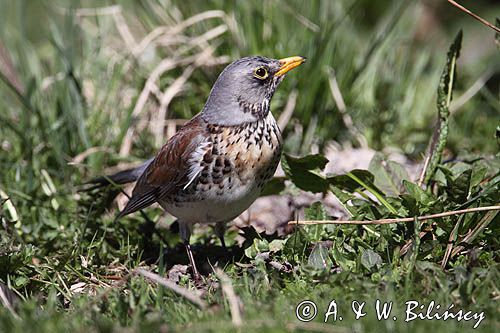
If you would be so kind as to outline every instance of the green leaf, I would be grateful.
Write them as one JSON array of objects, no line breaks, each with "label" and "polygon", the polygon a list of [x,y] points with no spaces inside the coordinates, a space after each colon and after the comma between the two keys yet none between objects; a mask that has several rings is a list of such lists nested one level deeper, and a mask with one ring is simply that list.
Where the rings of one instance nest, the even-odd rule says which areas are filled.
[{"label": "green leaf", "polygon": [[285,153],[284,156],[291,167],[295,167],[310,170],[318,169],[323,170],[328,162],[327,158],[319,154],[310,155],[300,158],[293,157]]},{"label": "green leaf", "polygon": [[338,187],[332,185],[330,188],[331,192],[338,198],[340,202],[344,205],[350,200],[354,199],[355,197],[351,194],[344,191]]},{"label": "green leaf", "polygon": [[309,239],[308,239],[306,234],[302,228],[296,228],[293,234],[289,236],[289,237],[286,241],[285,245],[283,249],[283,253],[287,256],[292,256],[296,260],[301,262],[303,255],[310,243]]},{"label": "green leaf", "polygon": [[415,215],[413,224],[414,226],[414,233],[413,248],[411,253],[411,257],[409,259],[409,265],[408,270],[409,272],[413,271],[416,262],[419,254],[421,240],[420,236],[421,226],[421,222]]},{"label": "green leaf", "polygon": [[355,269],[356,265],[355,261],[351,260],[343,253],[339,250],[338,246],[338,242],[334,242],[334,244],[332,248],[332,256],[334,261],[337,265],[341,267],[342,270],[347,271],[352,271]]},{"label": "green leaf", "polygon": [[29,280],[26,276],[22,275],[15,278],[14,282],[14,286],[17,288],[20,288],[26,285],[29,281]]},{"label": "green leaf", "polygon": [[470,183],[470,189],[474,188],[479,185],[482,181],[486,179],[487,174],[488,170],[486,166],[480,165],[473,167]]},{"label": "green leaf", "polygon": [[31,261],[35,253],[35,249],[32,244],[28,244],[24,246],[19,248],[18,247],[14,248],[0,248],[0,276],[4,276],[8,274],[14,274],[18,273],[18,270],[32,262]]},{"label": "green leaf", "polygon": [[318,171],[323,170],[328,161],[324,156],[318,155],[311,155],[301,158],[297,158],[284,154],[282,160],[282,168],[289,179],[298,187],[303,190],[317,193],[326,191],[329,185],[328,182]]},{"label": "green leaf", "polygon": [[468,169],[463,172],[454,179],[449,181],[449,185],[446,189],[447,193],[449,194],[449,198],[454,202],[458,203],[462,203],[466,201],[468,196],[471,180],[472,170]]},{"label": "green leaf", "polygon": [[[327,220],[328,216],[322,203],[320,202],[314,202],[310,207],[306,208],[304,213],[306,220]],[[311,242],[317,242],[321,240],[321,234],[324,227],[323,225],[312,225],[305,228]]]},{"label": "green leaf", "polygon": [[370,162],[368,170],[373,174],[375,178],[374,183],[379,189],[388,195],[392,196],[396,196],[402,193],[403,189],[402,180],[410,180],[406,169],[399,163],[386,159],[382,154],[377,152]]},{"label": "green leaf", "polygon": [[349,190],[353,192],[360,188],[364,189],[374,195],[380,203],[386,207],[392,214],[397,214],[397,210],[386,200],[385,195],[382,191],[375,186],[374,181],[374,176],[367,170],[356,169],[343,175],[336,176],[328,178],[328,179],[333,185]]},{"label": "green leaf", "polygon": [[382,264],[382,260],[381,256],[377,253],[370,249],[364,249],[361,256],[361,264],[366,268],[369,270],[373,267]]},{"label": "green leaf", "polygon": [[456,178],[464,172],[471,169],[472,167],[470,164],[462,162],[459,162],[452,164],[450,168],[447,169],[450,171],[449,175],[453,175],[451,176],[455,179]]},{"label": "green leaf", "polygon": [[[374,175],[367,170],[355,169],[348,173],[342,175],[338,175],[328,178],[328,181],[333,185],[343,190],[348,191],[352,193],[359,189],[363,189],[362,183],[369,184],[373,184],[374,179]],[[355,180],[358,179],[358,181]]]},{"label": "green leaf", "polygon": [[261,196],[275,195],[279,194],[285,189],[284,178],[280,177],[274,177],[265,185],[263,190],[260,195]]},{"label": "green leaf", "polygon": [[304,213],[305,215],[305,219],[308,220],[325,220],[329,217],[328,216],[322,203],[318,201],[313,203],[310,207],[306,208]]},{"label": "green leaf", "polygon": [[270,252],[277,252],[282,250],[285,244],[285,240],[279,239],[275,239],[270,242],[268,246]]},{"label": "green leaf", "polygon": [[269,251],[269,245],[268,240],[255,238],[252,244],[252,245],[245,249],[244,254],[249,258],[255,258],[258,253]]},{"label": "green leaf", "polygon": [[311,253],[308,258],[308,264],[311,266],[316,269],[326,269],[330,267],[332,263],[330,258],[329,257],[329,251],[328,247],[323,243],[325,242],[317,242],[319,243],[315,244]]},{"label": "green leaf", "polygon": [[431,206],[437,200],[433,195],[428,192],[424,191],[421,187],[414,183],[407,181],[403,181],[403,184],[407,192],[411,197],[415,199],[417,203],[421,204],[423,206]]},{"label": "green leaf", "polygon": [[407,209],[408,213],[407,215],[411,216],[415,216],[420,214],[417,201],[413,195],[405,194],[404,194],[399,197],[401,197],[403,206]]},{"label": "green leaf", "polygon": [[340,203],[350,214],[352,216],[358,213],[357,209],[353,206],[346,204],[349,202],[348,201],[352,200],[356,197],[355,196],[351,194],[346,192],[335,186],[331,185],[330,190],[335,196],[339,201]]}]

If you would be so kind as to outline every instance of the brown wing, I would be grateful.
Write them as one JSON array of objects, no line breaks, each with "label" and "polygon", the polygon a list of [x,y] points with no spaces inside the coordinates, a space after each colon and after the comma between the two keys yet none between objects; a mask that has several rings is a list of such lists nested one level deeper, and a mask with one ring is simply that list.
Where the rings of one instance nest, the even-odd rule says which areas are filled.
[{"label": "brown wing", "polygon": [[165,144],[152,162],[138,180],[131,197],[125,208],[119,214],[117,218],[124,216],[151,205],[160,199],[180,189],[187,184],[190,180],[189,176],[195,176],[190,174],[193,163],[193,154],[196,158],[197,149],[207,145],[208,134],[203,122],[200,117],[195,117],[183,127]]}]

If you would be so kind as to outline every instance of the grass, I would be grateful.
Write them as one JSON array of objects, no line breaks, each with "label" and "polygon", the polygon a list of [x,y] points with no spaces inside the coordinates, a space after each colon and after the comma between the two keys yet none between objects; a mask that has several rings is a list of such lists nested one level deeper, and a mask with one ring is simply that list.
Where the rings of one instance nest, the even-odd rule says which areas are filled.
[{"label": "grass", "polygon": [[[498,146],[494,136],[500,110],[498,80],[500,65],[493,32],[445,4],[405,1],[299,1],[239,2],[121,1],[117,7],[108,1],[0,1],[0,237],[0,286],[8,286],[11,308],[0,307],[1,332],[44,331],[214,331],[376,332],[381,331],[470,331],[475,321],[404,321],[405,302],[411,300],[485,312],[478,331],[498,331],[499,215],[492,211],[444,218],[429,222],[372,226],[304,226],[282,236],[257,234],[253,229],[231,230],[227,237],[231,251],[224,253],[210,228],[197,228],[192,240],[207,280],[199,295],[185,271],[187,261],[171,219],[155,208],[147,210],[148,221],[139,213],[114,224],[116,189],[87,193],[78,191],[84,182],[118,164],[118,169],[152,156],[178,122],[199,112],[217,75],[227,62],[250,53],[278,57],[300,54],[309,60],[303,71],[290,75],[276,94],[272,107],[277,118],[291,105],[293,112],[285,121],[285,152],[300,157],[319,151],[320,155],[283,159],[287,182],[276,188],[284,195],[300,195],[301,191],[335,194],[355,220],[416,216],[500,203]],[[445,150],[436,152],[439,161],[422,187],[411,181],[403,166],[387,160],[384,154],[395,150],[419,162],[424,160],[437,117],[437,92],[448,48],[459,29],[465,33],[453,87]],[[321,152],[334,139],[341,147],[362,146],[361,136],[369,147],[379,151],[368,170],[326,176],[318,172],[327,163]],[[162,287],[136,273],[139,266],[173,280],[209,305],[202,309],[166,287]],[[229,278],[242,308],[243,327],[234,327],[236,307],[210,265],[220,267]],[[315,301],[320,311],[314,322],[302,323],[296,319],[295,308],[304,299]],[[374,300],[394,301],[396,321],[375,319]],[[498,7],[485,0],[471,9],[491,21],[500,15]],[[330,220],[320,201],[305,210],[307,220]],[[342,321],[324,323],[324,314],[331,300],[336,299]],[[367,316],[355,321],[351,308],[352,300],[365,301]],[[331,92],[334,79],[346,106],[345,111]],[[481,77],[484,82],[473,96],[466,93]],[[81,10],[109,6],[103,11]],[[297,91],[296,101],[288,97]]]}]

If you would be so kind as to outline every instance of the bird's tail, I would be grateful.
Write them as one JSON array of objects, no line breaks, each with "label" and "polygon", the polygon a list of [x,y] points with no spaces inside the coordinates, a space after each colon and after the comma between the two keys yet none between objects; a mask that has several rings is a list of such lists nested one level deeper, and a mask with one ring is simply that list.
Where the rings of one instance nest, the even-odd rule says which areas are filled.
[{"label": "bird's tail", "polygon": [[92,179],[85,184],[92,185],[84,190],[90,191],[99,188],[105,187],[114,184],[124,184],[133,182],[138,179],[153,160],[154,159],[149,159],[138,167],[125,170],[119,172],[112,175],[103,176]]}]

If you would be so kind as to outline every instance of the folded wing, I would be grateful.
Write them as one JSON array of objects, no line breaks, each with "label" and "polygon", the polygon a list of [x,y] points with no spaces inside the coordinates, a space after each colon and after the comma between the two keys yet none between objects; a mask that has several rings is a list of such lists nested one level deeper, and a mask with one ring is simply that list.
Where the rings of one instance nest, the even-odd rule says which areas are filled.
[{"label": "folded wing", "polygon": [[212,148],[209,140],[209,136],[201,118],[195,117],[177,132],[163,147],[138,180],[131,197],[125,208],[118,214],[117,219],[124,216],[151,205],[161,199],[186,187],[195,180],[201,170],[200,163],[205,151]]}]

